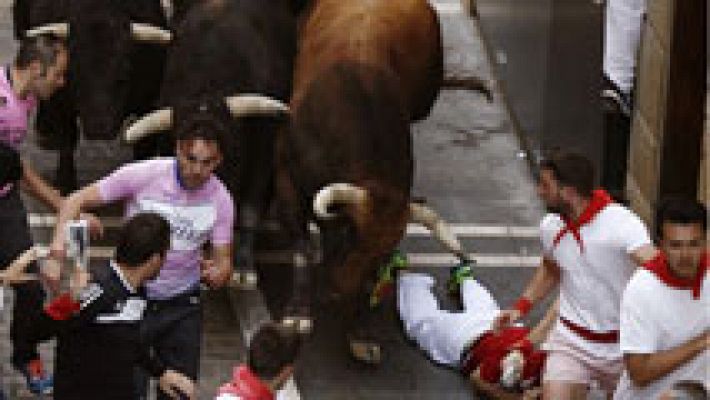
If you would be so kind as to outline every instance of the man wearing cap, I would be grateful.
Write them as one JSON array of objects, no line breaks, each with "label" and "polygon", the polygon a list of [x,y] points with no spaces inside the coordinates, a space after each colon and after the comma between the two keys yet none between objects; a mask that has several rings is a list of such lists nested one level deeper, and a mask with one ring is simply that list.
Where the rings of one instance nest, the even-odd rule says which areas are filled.
[{"label": "man wearing cap", "polygon": [[707,249],[706,244],[707,212],[704,206],[695,200],[676,198],[665,202],[658,211],[657,228],[661,252],[635,272],[623,294],[621,306],[620,347],[624,357],[625,370],[614,397],[615,400],[650,399],[656,398],[673,386],[674,382],[685,380],[703,382],[707,389],[710,378],[710,311],[710,283],[707,279]]}]

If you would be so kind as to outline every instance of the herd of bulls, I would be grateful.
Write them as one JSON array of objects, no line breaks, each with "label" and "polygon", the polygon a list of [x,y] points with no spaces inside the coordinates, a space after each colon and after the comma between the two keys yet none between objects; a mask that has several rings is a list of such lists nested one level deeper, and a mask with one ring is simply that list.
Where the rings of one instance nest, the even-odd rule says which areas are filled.
[{"label": "herd of bulls", "polygon": [[39,107],[37,126],[42,143],[60,151],[57,179],[65,191],[76,187],[73,155],[79,132],[88,139],[112,139],[122,131],[133,144],[136,158],[164,155],[172,149],[170,131],[208,129],[225,132],[224,161],[218,172],[238,203],[239,226],[238,269],[251,270],[254,264],[253,243],[258,221],[273,199],[298,256],[294,276],[294,294],[286,313],[292,321],[308,318],[312,297],[310,267],[315,261],[308,224],[315,220],[321,232],[322,265],[328,268],[343,311],[340,317],[351,324],[348,339],[354,355],[364,361],[378,361],[379,347],[367,332],[367,291],[378,266],[387,261],[411,221],[425,224],[448,249],[464,258],[459,244],[433,210],[411,201],[414,161],[409,123],[427,117],[443,82],[443,60],[440,27],[436,13],[425,0],[174,0],[167,9],[161,0],[15,0],[15,34],[19,36],[50,32],[66,37],[70,51],[69,85]]}]

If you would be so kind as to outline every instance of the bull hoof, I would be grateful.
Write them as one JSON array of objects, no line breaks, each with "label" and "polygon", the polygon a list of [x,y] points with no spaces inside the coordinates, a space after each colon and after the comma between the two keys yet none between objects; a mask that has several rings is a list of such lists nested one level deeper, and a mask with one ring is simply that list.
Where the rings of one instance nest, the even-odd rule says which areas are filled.
[{"label": "bull hoof", "polygon": [[256,290],[258,281],[256,271],[250,270],[243,270],[241,271],[234,271],[232,275],[230,283],[230,287],[242,290]]},{"label": "bull hoof", "polygon": [[368,364],[375,365],[379,365],[382,360],[382,352],[380,344],[374,342],[362,340],[350,340],[349,343],[351,355],[358,361]]},{"label": "bull hoof", "polygon": [[298,316],[287,316],[283,318],[281,323],[283,326],[288,328],[293,329],[300,334],[306,335],[311,333],[313,329],[313,322],[310,317]]}]

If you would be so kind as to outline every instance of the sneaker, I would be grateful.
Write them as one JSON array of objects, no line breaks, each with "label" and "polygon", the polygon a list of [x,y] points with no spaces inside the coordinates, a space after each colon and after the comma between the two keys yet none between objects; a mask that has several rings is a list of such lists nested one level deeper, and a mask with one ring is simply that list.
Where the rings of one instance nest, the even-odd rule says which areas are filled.
[{"label": "sneaker", "polygon": [[474,279],[474,276],[472,266],[476,263],[473,261],[466,262],[462,262],[452,268],[450,272],[450,276],[447,282],[447,288],[450,294],[458,294],[460,291],[460,287],[464,280],[469,279]]},{"label": "sneaker", "polygon": [[381,303],[383,299],[393,292],[395,279],[398,271],[406,269],[408,266],[408,262],[406,256],[402,253],[398,251],[395,251],[387,263],[379,268],[377,281],[370,296],[370,307],[376,307]]},{"label": "sneaker", "polygon": [[39,395],[52,394],[53,381],[52,377],[45,372],[41,359],[37,358],[30,361],[19,369],[18,367],[19,372],[24,376],[29,390],[32,394]]}]

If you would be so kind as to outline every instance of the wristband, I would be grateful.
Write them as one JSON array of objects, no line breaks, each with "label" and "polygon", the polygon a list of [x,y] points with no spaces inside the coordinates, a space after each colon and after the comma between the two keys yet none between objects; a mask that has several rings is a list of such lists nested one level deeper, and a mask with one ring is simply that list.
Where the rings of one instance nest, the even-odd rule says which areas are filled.
[{"label": "wristband", "polygon": [[528,314],[532,308],[533,304],[528,298],[524,297],[520,297],[515,303],[513,307],[515,309],[519,311],[522,317]]}]

